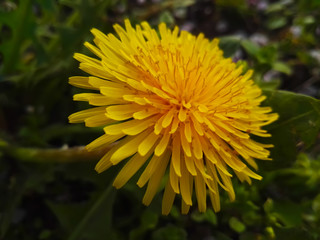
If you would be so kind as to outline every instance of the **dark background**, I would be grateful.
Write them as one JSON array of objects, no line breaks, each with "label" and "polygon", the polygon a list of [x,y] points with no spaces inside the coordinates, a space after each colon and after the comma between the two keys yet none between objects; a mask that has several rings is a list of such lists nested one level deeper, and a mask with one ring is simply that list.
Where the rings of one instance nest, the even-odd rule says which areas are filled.
[{"label": "dark background", "polygon": [[[320,76],[320,0],[314,0],[211,0],[141,1],[117,0],[30,0],[11,1],[2,0],[0,4],[0,239],[7,240],[23,239],[74,240],[124,239],[181,240],[207,240],[320,239],[320,166],[318,134],[320,127],[319,84]],[[86,104],[72,102],[72,95],[81,91],[67,84],[69,76],[84,75],[78,68],[78,64],[72,57],[75,52],[90,54],[83,46],[83,42],[93,40],[89,30],[94,27],[106,33],[113,32],[112,25],[129,18],[133,24],[146,20],[155,28],[159,22],[166,22],[169,27],[176,25],[195,34],[203,32],[208,39],[218,37],[225,56],[244,63],[255,71],[253,78],[269,98],[264,102],[280,114],[280,120],[268,128],[273,135],[268,141],[276,145],[272,153],[273,162],[259,162],[260,173],[264,178],[261,182],[255,181],[251,186],[233,181],[237,199],[231,203],[223,192],[221,212],[215,214],[211,208],[204,214],[199,214],[195,203],[188,216],[180,215],[179,202],[175,206],[169,216],[161,216],[161,193],[157,195],[149,207],[143,206],[141,202],[144,191],[137,186],[134,179],[119,191],[109,186],[121,166],[116,166],[99,175],[93,170],[99,156],[82,152],[81,148],[71,148],[85,145],[103,133],[101,129],[68,124],[67,117],[73,112],[87,108]]]}]

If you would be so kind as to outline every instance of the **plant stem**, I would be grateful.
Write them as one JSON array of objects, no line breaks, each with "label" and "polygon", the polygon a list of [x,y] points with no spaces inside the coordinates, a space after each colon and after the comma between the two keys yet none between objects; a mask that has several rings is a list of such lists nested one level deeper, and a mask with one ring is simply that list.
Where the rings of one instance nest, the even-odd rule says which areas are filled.
[{"label": "plant stem", "polygon": [[19,147],[10,145],[6,142],[0,139],[0,151],[9,156],[22,161],[28,162],[49,163],[47,162],[56,163],[66,163],[73,162],[92,161],[96,160],[102,157],[108,149],[104,149],[103,151],[98,151],[88,152],[84,147],[60,148],[61,149],[55,148],[49,149],[31,148]]}]

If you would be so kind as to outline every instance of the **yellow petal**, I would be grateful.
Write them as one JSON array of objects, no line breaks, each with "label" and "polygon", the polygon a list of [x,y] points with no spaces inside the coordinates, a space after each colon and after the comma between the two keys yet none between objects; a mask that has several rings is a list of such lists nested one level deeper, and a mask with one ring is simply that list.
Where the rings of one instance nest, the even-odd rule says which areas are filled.
[{"label": "yellow petal", "polygon": [[164,128],[168,127],[171,123],[173,118],[175,109],[173,108],[166,113],[164,118],[162,122],[162,127]]},{"label": "yellow petal", "polygon": [[144,196],[142,201],[144,205],[149,205],[151,202],[158,189],[162,178],[164,174],[168,164],[170,157],[170,153],[168,154],[166,154],[161,157],[161,160],[158,166],[157,167],[157,172],[156,170],[152,176],[151,176]]},{"label": "yellow petal", "polygon": [[200,172],[205,180],[208,179],[210,179],[211,181],[212,177],[208,174],[207,175],[206,169],[203,162],[203,159],[194,159],[194,161],[197,171],[197,175]]},{"label": "yellow petal", "polygon": [[172,187],[175,193],[179,194],[180,193],[179,186],[179,178],[176,173],[173,166],[173,162],[171,161],[169,173],[169,180]]},{"label": "yellow petal", "polygon": [[113,164],[117,164],[118,163],[124,159],[132,155],[137,152],[139,144],[143,141],[143,140],[152,130],[153,129],[148,129],[136,136],[131,136],[126,139],[125,143],[114,152],[111,157],[110,160]]},{"label": "yellow petal", "polygon": [[181,203],[181,213],[184,214],[188,214],[188,213],[190,209],[190,205],[187,205],[182,198]]},{"label": "yellow petal", "polygon": [[164,215],[168,215],[172,207],[175,197],[176,194],[173,190],[169,181],[167,181],[167,182],[164,193],[162,201],[162,214]]},{"label": "yellow petal", "polygon": [[118,189],[122,187],[142,166],[151,155],[152,151],[149,151],[148,153],[143,156],[141,156],[137,153],[126,163],[119,173],[115,179],[112,185]]},{"label": "yellow petal", "polygon": [[125,103],[125,101],[121,99],[110,98],[99,94],[99,96],[93,96],[89,98],[89,104],[95,106],[106,106],[110,105],[121,104]]},{"label": "yellow petal", "polygon": [[85,42],[84,45],[93,53],[97,56],[101,58],[105,58],[105,57],[99,48],[96,47],[88,42]]},{"label": "yellow petal", "polygon": [[180,131],[180,134],[181,144],[185,154],[186,155],[189,157],[191,157],[192,156],[191,151],[190,144],[189,144],[183,131]]},{"label": "yellow petal", "polygon": [[74,113],[73,114],[69,116],[69,122],[72,123],[77,123],[84,122],[85,119],[96,115],[98,114],[105,113],[105,107],[95,107],[90,109],[84,110]]},{"label": "yellow petal", "polygon": [[166,149],[169,143],[170,137],[170,133],[169,135],[168,131],[165,131],[160,141],[155,149],[155,155],[158,156],[162,155]]},{"label": "yellow petal", "polygon": [[107,86],[109,87],[101,87],[100,90],[103,95],[113,98],[122,98],[123,95],[128,95],[133,93],[133,90],[121,88],[115,87],[111,87]]},{"label": "yellow petal", "polygon": [[190,157],[189,157],[185,155],[185,162],[187,169],[191,175],[196,176],[197,174],[194,163],[194,158]]},{"label": "yellow petal", "polygon": [[109,124],[114,123],[114,120],[107,118],[104,113],[102,114],[96,115],[85,119],[85,126],[88,127],[93,127],[104,126]]},{"label": "yellow petal", "polygon": [[100,87],[105,87],[112,86],[116,87],[116,86],[120,88],[122,87],[122,88],[125,86],[117,83],[115,83],[112,81],[103,79],[96,77],[90,76],[89,79],[89,84],[98,89],[102,88]]},{"label": "yellow petal", "polygon": [[[106,170],[113,165],[114,165],[110,160],[111,155],[118,149],[118,146],[116,146],[112,148],[99,160],[100,161],[96,164],[95,169],[98,173],[100,173]],[[119,145],[121,145],[120,143]]]},{"label": "yellow petal", "polygon": [[192,184],[192,180],[193,178],[188,171],[185,165],[185,163],[183,160],[181,164],[182,172],[180,180],[180,189],[182,198],[185,203],[186,204],[190,206],[192,205],[191,191],[189,190],[193,188]]},{"label": "yellow petal", "polygon": [[187,123],[183,124],[184,128],[184,133],[188,142],[191,143],[192,139],[192,135],[191,130],[190,122],[185,122]]},{"label": "yellow petal", "polygon": [[137,183],[137,184],[139,187],[143,187],[154,173],[157,169],[159,164],[161,164],[163,158],[170,157],[171,152],[168,150],[167,149],[166,153],[160,156],[157,156],[153,155],[147,166],[141,175]]},{"label": "yellow petal", "polygon": [[221,177],[223,183],[227,190],[227,192],[231,201],[234,201],[235,199],[235,194],[232,184],[230,177],[229,177],[224,174],[218,169],[220,177]]},{"label": "yellow petal", "polygon": [[141,110],[141,106],[140,106],[136,104],[119,104],[121,105],[116,105],[110,106],[106,108],[106,116],[109,118],[120,121],[123,120],[125,120],[133,117],[134,112]]},{"label": "yellow petal", "polygon": [[81,88],[97,90],[98,88],[95,87],[89,84],[89,77],[75,76],[74,77],[70,77],[69,80],[69,84],[70,84],[77,87]]},{"label": "yellow petal", "polygon": [[209,195],[212,205],[212,206],[215,212],[219,212],[220,210],[220,198],[218,190],[218,187],[216,187],[216,193],[210,192],[209,191]]},{"label": "yellow petal", "polygon": [[181,157],[180,154],[181,150],[180,139],[179,135],[175,135],[173,139],[172,148],[172,157],[171,162],[173,166],[173,168],[177,176],[181,177],[181,172],[180,161]]},{"label": "yellow petal", "polygon": [[180,108],[180,110],[178,116],[179,120],[182,122],[184,122],[185,121],[187,117],[187,113],[185,109],[184,108]]},{"label": "yellow petal", "polygon": [[150,149],[154,146],[156,142],[159,138],[160,136],[155,134],[154,132],[151,132],[140,144],[138,148],[138,151],[141,156],[143,156],[147,154]]},{"label": "yellow petal", "polygon": [[202,159],[203,155],[203,148],[201,143],[199,139],[199,135],[198,137],[197,134],[194,134],[194,138],[192,142],[192,147],[194,156],[198,159]]},{"label": "yellow petal", "polygon": [[115,121],[119,121],[128,120],[132,118],[133,117],[133,113],[123,113],[120,112],[116,113],[107,113],[105,114],[108,118],[113,120]]},{"label": "yellow petal", "polygon": [[203,129],[201,125],[195,118],[192,114],[191,117],[193,125],[194,128],[199,135],[202,136],[204,135]]},{"label": "yellow petal", "polygon": [[82,70],[88,73],[89,74],[102,78],[107,79],[111,76],[110,75],[107,71],[104,70],[102,66],[98,64],[94,64],[86,62],[82,62],[79,67]]},{"label": "yellow petal", "polygon": [[173,121],[171,127],[170,134],[171,134],[175,133],[179,126],[180,121],[179,121],[178,117],[175,116],[173,119]]},{"label": "yellow petal", "polygon": [[248,164],[256,170],[258,170],[258,166],[256,162],[254,161],[255,160],[249,157],[246,159],[245,159]]},{"label": "yellow petal", "polygon": [[118,135],[109,135],[105,134],[100,137],[96,139],[85,147],[89,151],[103,147],[107,147],[110,143],[112,143],[116,141],[124,136],[124,134]]},{"label": "yellow petal", "polygon": [[219,174],[223,174],[229,177],[233,177],[232,176],[231,174],[224,174],[226,173],[221,170],[221,167],[218,167],[218,165],[215,165],[210,162],[207,161],[206,163],[207,165],[207,169],[209,173],[213,178],[225,191],[229,191],[229,190],[220,180]]},{"label": "yellow petal", "polygon": [[153,126],[156,121],[158,118],[158,116],[155,116],[150,118],[142,120],[133,120],[129,121],[131,124],[127,126],[122,129],[122,132],[128,135],[134,135],[138,134],[151,126]]},{"label": "yellow petal", "polygon": [[212,147],[209,147],[208,140],[203,137],[199,137],[200,142],[202,147],[203,152],[208,160],[212,161],[211,162],[215,164],[218,161],[215,159],[215,155],[213,153],[214,149],[213,151]]},{"label": "yellow petal", "polygon": [[89,101],[90,98],[96,96],[101,96],[100,94],[92,93],[79,93],[81,94],[76,94],[73,96],[73,100],[76,101]]},{"label": "yellow petal", "polygon": [[99,60],[92,58],[80,53],[75,53],[73,57],[80,62],[83,62],[88,63],[94,66],[101,66],[101,64]]},{"label": "yellow petal", "polygon": [[157,109],[153,108],[146,108],[140,111],[138,111],[133,114],[133,118],[140,120],[141,120],[156,114],[160,112]]},{"label": "yellow petal", "polygon": [[194,177],[195,179],[195,190],[198,203],[198,208],[199,212],[205,212],[206,210],[206,187],[205,182],[201,174],[196,174],[198,175]]},{"label": "yellow petal", "polygon": [[263,178],[259,175],[255,173],[251,170],[248,168],[244,168],[246,169],[242,170],[242,174],[243,173],[248,176],[255,179],[260,180]]}]

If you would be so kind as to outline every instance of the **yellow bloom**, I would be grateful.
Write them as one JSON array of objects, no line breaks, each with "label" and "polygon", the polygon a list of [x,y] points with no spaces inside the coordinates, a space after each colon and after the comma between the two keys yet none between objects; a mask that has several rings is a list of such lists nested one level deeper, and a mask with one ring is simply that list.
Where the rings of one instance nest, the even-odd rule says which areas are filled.
[{"label": "yellow bloom", "polygon": [[80,69],[93,76],[85,77],[70,77],[69,84],[82,88],[96,90],[98,93],[83,93],[74,95],[75,101],[86,101],[96,107],[72,114],[69,118],[71,123],[84,122],[87,127],[104,126],[104,134],[86,146],[89,151],[104,148],[110,144],[116,142],[97,164],[95,169],[99,173],[124,160],[128,160],[112,184],[117,188],[122,187],[141,167],[146,166],[137,183],[140,188],[148,183],[143,200],[144,205],[149,205],[157,191],[168,168],[168,176],[165,187],[162,205],[163,214],[169,214],[176,194],[180,194],[182,201],[182,213],[187,213],[192,203],[192,194],[194,185],[199,211],[205,212],[207,192],[215,211],[220,211],[219,186],[227,192],[231,200],[236,199],[231,179],[233,173],[242,181],[252,182],[250,178],[261,179],[261,177],[252,171],[248,166],[258,169],[254,159],[270,160],[267,148],[273,146],[259,143],[251,139],[249,134],[265,137],[271,136],[262,127],[276,120],[278,116],[270,107],[259,107],[260,103],[265,99],[260,88],[250,79],[252,71],[242,74],[242,68],[235,65],[230,58],[224,58],[223,53],[219,48],[217,39],[210,41],[201,34],[196,36],[175,27],[173,31],[169,30],[163,22],[159,26],[159,34],[145,22],[133,28],[127,19],[124,28],[116,24],[114,28],[120,38],[110,34],[106,35],[96,29],[92,29],[95,46],[87,42],[84,45],[100,59],[93,58],[77,53],[73,56],[80,62]]}]

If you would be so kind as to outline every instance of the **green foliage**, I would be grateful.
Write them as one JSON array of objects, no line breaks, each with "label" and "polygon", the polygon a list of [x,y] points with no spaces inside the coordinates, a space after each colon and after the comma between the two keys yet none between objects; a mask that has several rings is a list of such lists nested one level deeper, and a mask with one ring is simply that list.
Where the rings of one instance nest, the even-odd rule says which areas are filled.
[{"label": "green foliage", "polygon": [[171,225],[172,226],[167,226],[159,229],[154,232],[152,236],[152,240],[186,240],[187,238],[187,234],[183,228],[179,228]]},{"label": "green foliage", "polygon": [[[280,116],[278,121],[268,127],[268,131],[272,134],[272,139],[270,140],[275,146],[272,152],[272,156],[275,160],[274,163],[278,166],[284,166],[291,163],[296,159],[297,151],[296,145],[299,144],[300,147],[309,148],[315,141],[318,135],[320,128],[320,101],[308,96],[293,93],[284,91],[269,91],[264,92],[268,98],[265,104],[272,107],[275,112],[279,113]],[[280,161],[277,164],[276,161]]]},{"label": "green foliage", "polygon": [[231,217],[229,221],[230,228],[238,233],[241,233],[245,231],[246,227],[244,224],[235,217]]},{"label": "green foliage", "polygon": [[[264,6],[258,1],[233,0],[201,1],[189,1],[68,0],[25,0],[17,1],[5,0],[0,3],[0,189],[0,239],[92,240],[99,239],[130,240],[150,239],[154,240],[215,239],[223,240],[286,239],[320,239],[320,160],[319,141],[320,119],[319,86],[320,64],[319,40],[320,36],[320,4],[318,0],[298,0],[264,1]],[[177,25],[196,34],[202,31],[208,38],[219,37],[224,54],[243,66],[243,70],[254,69],[254,79],[267,97],[263,104],[271,107],[281,118],[266,128],[273,136],[258,140],[274,144],[271,150],[273,161],[259,162],[259,172],[263,177],[262,182],[254,181],[251,186],[234,181],[237,200],[230,203],[225,194],[221,195],[221,212],[215,214],[211,208],[204,213],[198,213],[196,203],[186,216],[180,214],[178,198],[169,216],[161,216],[161,193],[156,196],[150,207],[144,207],[141,202],[144,190],[137,187],[135,178],[120,190],[114,190],[110,184],[121,166],[116,166],[98,176],[94,170],[95,162],[103,153],[85,155],[80,148],[67,148],[86,144],[101,134],[101,128],[88,128],[67,124],[67,116],[79,109],[84,109],[88,105],[72,103],[72,96],[77,90],[67,85],[68,77],[81,74],[73,57],[74,52],[89,52],[83,48],[83,41],[92,41],[90,29],[95,27],[107,33],[113,32],[112,25],[128,17],[134,23],[146,20],[155,27],[161,20],[171,26]]]}]

